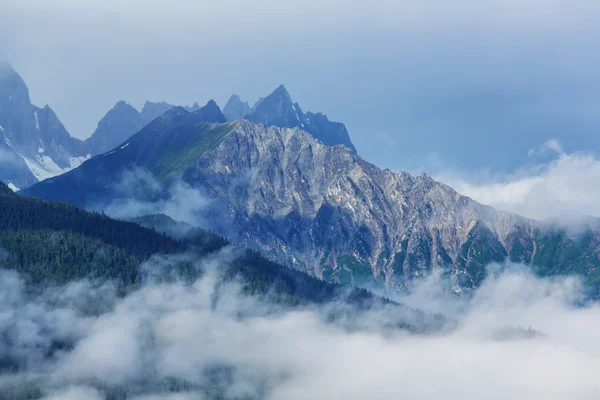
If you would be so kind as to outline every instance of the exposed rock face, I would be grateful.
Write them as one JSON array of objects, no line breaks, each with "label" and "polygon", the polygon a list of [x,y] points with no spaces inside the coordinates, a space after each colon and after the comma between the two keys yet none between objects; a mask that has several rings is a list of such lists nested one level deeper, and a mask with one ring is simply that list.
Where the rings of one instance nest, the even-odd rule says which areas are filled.
[{"label": "exposed rock face", "polygon": [[[60,175],[77,167],[93,156],[109,152],[124,142],[150,122],[174,107],[173,105],[163,102],[158,103],[146,102],[141,113],[124,101],[120,101],[102,118],[93,134],[85,141],[71,137],[52,109],[48,105],[41,109],[31,104],[28,88],[19,74],[7,63],[0,63],[0,180],[18,189],[29,187],[39,181]],[[211,106],[202,108],[197,103],[184,109],[193,114],[199,120],[223,123],[225,119],[214,102]]]},{"label": "exposed rock face", "polygon": [[58,166],[63,169],[68,170],[79,165],[78,163],[73,164],[73,156],[79,157],[85,155],[86,157],[89,153],[84,144],[81,140],[71,137],[69,133],[65,128],[52,109],[47,105],[42,109],[35,107],[36,119],[40,129],[42,145],[44,149],[44,154],[50,156]]},{"label": "exposed rock face", "polygon": [[29,186],[40,180],[63,173],[79,165],[87,156],[83,144],[80,140],[71,137],[50,107],[39,108],[31,104],[28,88],[23,80],[15,70],[7,63],[2,63],[0,69],[0,180],[9,183],[14,187],[21,188]]},{"label": "exposed rock face", "polygon": [[164,195],[169,185],[181,178],[213,200],[203,210],[210,229],[239,242],[261,250],[270,256],[329,281],[354,284],[383,286],[392,291],[410,290],[417,281],[438,272],[443,285],[455,293],[470,292],[485,278],[487,264],[508,259],[524,263],[541,275],[579,273],[596,287],[600,287],[600,228],[584,227],[578,234],[484,206],[425,175],[416,176],[380,169],[364,160],[346,146],[328,146],[321,143],[312,135],[297,128],[268,127],[245,120],[219,124],[225,119],[211,101],[200,112],[190,113],[180,107],[173,108],[135,134],[126,144],[106,154],[94,158],[77,169],[29,188],[23,193],[85,206],[102,206],[101,202],[109,203],[119,196],[119,182],[125,171],[143,168],[153,175],[161,188],[138,199],[150,201]]},{"label": "exposed rock face", "polygon": [[[261,123],[267,126],[274,126],[288,128],[297,127],[311,134],[321,143],[333,146],[340,144],[346,146],[356,153],[356,150],[345,127],[342,123],[329,121],[326,115],[319,113],[304,113],[298,103],[294,103],[285,87],[281,85],[272,93],[268,96],[259,100],[247,113],[245,110],[247,103],[241,103],[238,96],[233,96],[228,103],[232,116],[236,110],[235,118],[227,117],[230,121],[243,118],[256,123]],[[239,115],[242,108],[246,113],[242,116]]]},{"label": "exposed rock face", "polygon": [[234,94],[230,98],[223,109],[223,113],[228,121],[234,121],[240,119],[242,119],[251,112],[251,109],[247,102],[242,102],[239,96]]},{"label": "exposed rock face", "polygon": [[373,280],[395,289],[409,288],[413,280],[429,275],[435,269],[440,269],[456,291],[473,288],[480,282],[479,273],[489,261],[504,261],[512,235],[522,231],[525,242],[531,243],[532,221],[483,206],[425,175],[414,177],[408,174],[382,170],[363,160],[345,146],[325,146],[302,130],[262,126],[242,121],[232,133],[215,149],[203,155],[187,175],[189,181],[226,203],[227,212],[221,212],[213,224],[224,233],[240,232],[235,239],[268,252],[275,250],[277,257],[329,280],[367,284]]}]

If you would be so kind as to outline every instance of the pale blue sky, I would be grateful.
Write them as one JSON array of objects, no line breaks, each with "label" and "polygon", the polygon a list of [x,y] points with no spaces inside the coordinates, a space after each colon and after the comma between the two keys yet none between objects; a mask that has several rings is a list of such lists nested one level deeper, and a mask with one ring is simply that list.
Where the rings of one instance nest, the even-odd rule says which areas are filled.
[{"label": "pale blue sky", "polygon": [[305,110],[324,112],[331,118],[345,123],[361,156],[384,167],[434,173],[449,166],[456,169],[506,171],[527,162],[527,151],[554,137],[560,139],[566,150],[600,150],[600,6],[597,1],[515,0],[401,1],[350,2],[337,0],[277,1],[152,1],[60,0],[52,2],[29,0],[0,0],[0,59],[9,60],[28,82],[34,104],[52,106],[73,136],[88,137],[105,112],[121,98],[140,108],[145,99],[183,104],[202,103],[213,97],[222,106],[232,92],[251,102],[283,83]]}]

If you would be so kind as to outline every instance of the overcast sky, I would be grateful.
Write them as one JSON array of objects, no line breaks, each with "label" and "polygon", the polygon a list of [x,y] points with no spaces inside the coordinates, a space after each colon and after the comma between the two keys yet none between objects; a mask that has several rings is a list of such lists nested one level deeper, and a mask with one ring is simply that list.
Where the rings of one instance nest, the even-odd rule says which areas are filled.
[{"label": "overcast sky", "polygon": [[330,118],[345,122],[361,156],[383,167],[434,173],[449,167],[468,170],[512,171],[527,161],[528,150],[558,138],[566,151],[600,150],[600,4],[594,0],[511,0],[403,1],[385,0],[364,2],[335,0],[280,1],[266,0],[251,2],[239,0],[206,1],[92,0],[0,0],[0,59],[9,60],[27,81],[34,104],[52,106],[72,135],[82,138],[89,136],[100,118],[121,98],[140,108],[146,99],[180,104],[203,103],[213,97],[222,107],[231,93],[236,93],[251,103],[283,83],[305,110],[325,112]]}]

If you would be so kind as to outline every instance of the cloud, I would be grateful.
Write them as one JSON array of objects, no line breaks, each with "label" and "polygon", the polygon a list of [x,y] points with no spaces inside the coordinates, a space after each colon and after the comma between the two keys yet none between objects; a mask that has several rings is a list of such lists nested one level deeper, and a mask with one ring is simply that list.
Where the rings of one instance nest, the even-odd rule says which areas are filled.
[{"label": "cloud", "polygon": [[[506,176],[467,176],[453,172],[447,172],[437,175],[437,179],[451,186],[458,191],[484,204],[493,205],[496,209],[517,213],[535,219],[543,219],[554,218],[567,222],[591,216],[600,218],[600,204],[597,200],[600,196],[600,161],[595,154],[580,152],[566,153],[558,141],[551,140],[539,148],[529,151],[529,157],[535,162],[519,169],[516,173]],[[552,155],[551,160],[539,163],[535,160]]]},{"label": "cloud", "polygon": [[42,400],[79,400],[83,399],[90,400],[104,400],[105,398],[100,392],[95,389],[83,386],[76,386],[63,390],[59,391],[43,398]]},{"label": "cloud", "polygon": [[[146,277],[141,288],[120,299],[106,284],[83,281],[37,293],[29,292],[16,272],[0,271],[0,330],[7,333],[0,338],[0,360],[10,359],[19,367],[0,381],[0,392],[17,391],[15,386],[38,387],[47,398],[104,398],[109,392],[140,400],[183,400],[219,398],[305,399],[392,398],[433,399],[480,399],[483,393],[489,399],[596,399],[600,393],[596,372],[600,366],[600,352],[596,344],[600,318],[600,304],[585,303],[578,279],[567,277],[540,279],[531,275],[523,265],[492,266],[488,279],[470,300],[441,299],[428,282],[415,302],[428,305],[431,311],[451,313],[459,320],[455,329],[431,335],[412,334],[403,330],[380,329],[387,316],[379,310],[362,314],[365,324],[354,329],[329,321],[327,307],[309,306],[288,309],[245,294],[237,281],[224,281],[220,273],[235,255],[227,251],[194,262],[205,273],[193,283],[161,278],[161,269],[179,261],[168,256],[155,257],[142,267]],[[91,312],[84,305],[97,305]]]},{"label": "cloud", "polygon": [[151,173],[143,169],[124,170],[119,181],[114,183],[115,197],[108,205],[92,205],[91,208],[100,208],[113,217],[124,219],[133,218],[139,216],[155,214],[164,214],[177,221],[183,221],[195,226],[200,226],[208,228],[204,212],[211,206],[212,202],[198,189],[193,188],[188,184],[180,180],[165,187],[155,180]]}]

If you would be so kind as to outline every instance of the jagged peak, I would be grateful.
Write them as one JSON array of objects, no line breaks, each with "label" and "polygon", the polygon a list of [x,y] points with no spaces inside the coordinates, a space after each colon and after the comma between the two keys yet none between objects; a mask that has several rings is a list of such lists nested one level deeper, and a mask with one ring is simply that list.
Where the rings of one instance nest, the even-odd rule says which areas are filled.
[{"label": "jagged peak", "polygon": [[30,103],[29,94],[29,90],[24,80],[16,70],[7,62],[0,63],[0,92],[1,92],[10,96],[15,96],[27,103]]},{"label": "jagged peak", "polygon": [[155,102],[155,101],[146,100],[144,104],[144,107],[148,106],[157,105],[171,105],[171,104],[165,101],[159,101]]},{"label": "jagged peak", "polygon": [[41,108],[34,106],[35,108],[35,113],[40,112],[58,119],[55,112],[54,111],[47,103],[43,108]]},{"label": "jagged peak", "polygon": [[227,122],[226,117],[222,113],[220,108],[215,101],[210,99],[205,106],[195,111],[191,114],[193,117],[194,122],[213,123],[222,123]]},{"label": "jagged peak", "polygon": [[122,108],[136,108],[124,100],[120,100],[114,105],[113,109]]},{"label": "jagged peak", "polygon": [[225,106],[225,108],[232,107],[230,106],[237,105],[244,105],[248,106],[248,102],[242,101],[239,95],[235,94],[232,94],[228,100]]},{"label": "jagged peak", "polygon": [[289,93],[283,84],[281,84],[275,89],[273,93],[281,94],[285,94],[289,95]]},{"label": "jagged peak", "polygon": [[[216,102],[212,99],[207,102],[207,104],[203,107],[215,108],[220,110],[220,109]],[[196,106],[199,104],[195,103]]]},{"label": "jagged peak", "polygon": [[289,93],[283,84],[282,84],[276,88],[266,99],[271,98],[280,98],[288,100],[291,102],[291,97]]},{"label": "jagged peak", "polygon": [[177,116],[186,115],[190,114],[184,107],[178,106],[174,106],[165,112],[162,116],[166,118],[176,117]]}]

